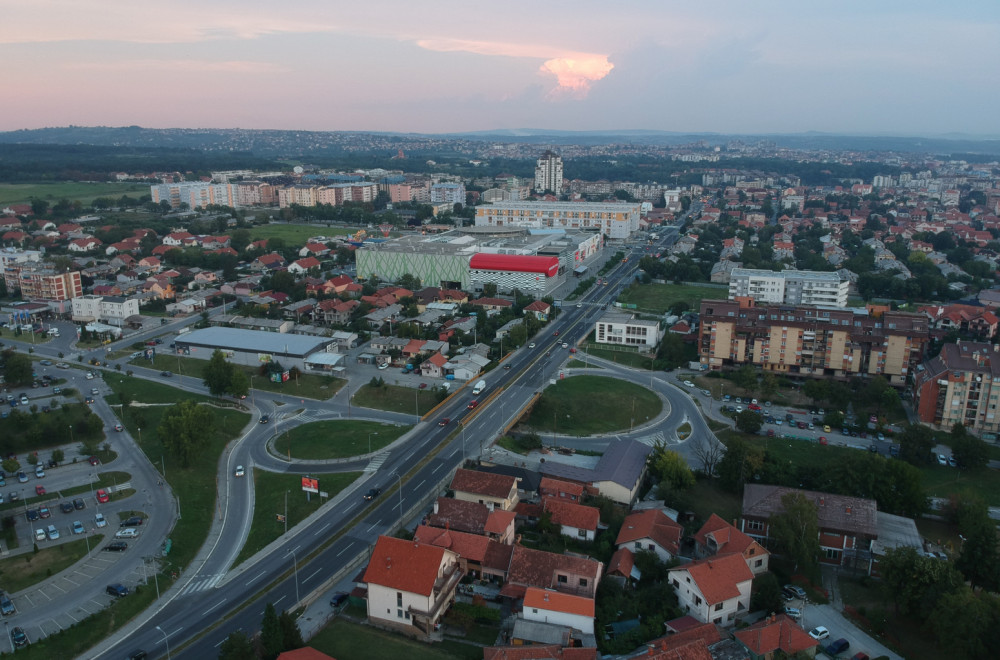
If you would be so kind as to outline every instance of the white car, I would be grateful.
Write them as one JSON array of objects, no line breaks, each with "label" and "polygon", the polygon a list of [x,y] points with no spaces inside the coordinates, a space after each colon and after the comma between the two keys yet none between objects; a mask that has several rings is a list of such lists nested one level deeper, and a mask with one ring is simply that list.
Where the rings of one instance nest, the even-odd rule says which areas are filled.
[{"label": "white car", "polygon": [[87,380],[91,380],[94,379],[94,375],[93,373],[88,371],[85,376]]},{"label": "white car", "polygon": [[238,465],[235,470],[234,475],[236,477],[241,477],[245,476],[245,471],[244,466],[240,465]]},{"label": "white car", "polygon": [[387,369],[389,365],[388,363],[383,363],[378,365],[378,369],[381,370]]},{"label": "white car", "polygon": [[136,528],[132,527],[121,529],[115,533],[115,538],[118,539],[131,538],[135,538],[138,536],[138,532]]},{"label": "white car", "polygon": [[942,454],[938,454],[936,458],[937,458],[937,463],[940,465],[947,465],[948,463],[947,458]]},{"label": "white car", "polygon": [[35,529],[35,541],[44,541],[47,537],[44,529]]},{"label": "white car", "polygon": [[690,381],[686,380],[682,382],[686,387],[693,388],[695,387],[694,383]]},{"label": "white car", "polygon": [[95,516],[95,523],[97,527],[102,528],[108,524],[102,513],[97,513]]},{"label": "white car", "polygon": [[72,526],[72,533],[75,535],[79,534],[83,534],[85,531],[84,527],[80,521],[73,521]]},{"label": "white car", "polygon": [[49,525],[47,528],[47,535],[50,540],[56,540],[60,538],[60,533],[54,525]]},{"label": "white car", "polygon": [[582,303],[577,303],[576,306],[578,308],[582,308]]},{"label": "white car", "polygon": [[567,349],[569,347],[568,343],[563,343],[562,346],[563,349]]},{"label": "white car", "polygon": [[536,344],[534,343],[530,343],[529,345],[529,349],[534,349],[536,346]]},{"label": "white car", "polygon": [[829,637],[830,633],[828,629],[822,626],[818,626],[808,632],[809,636],[816,640],[821,640],[825,639]]}]

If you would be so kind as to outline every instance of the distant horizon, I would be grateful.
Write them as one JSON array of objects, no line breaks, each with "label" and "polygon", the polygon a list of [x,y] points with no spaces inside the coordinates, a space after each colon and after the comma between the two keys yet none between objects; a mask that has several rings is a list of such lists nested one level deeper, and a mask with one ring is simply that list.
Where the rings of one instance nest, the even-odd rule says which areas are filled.
[{"label": "distant horizon", "polygon": [[560,130],[611,132],[626,126],[685,134],[792,135],[815,131],[837,135],[901,136],[997,135],[1000,87],[994,84],[1000,53],[1000,4],[994,0],[967,0],[952,7],[930,0],[847,0],[834,4],[772,0],[763,8],[737,0],[718,0],[710,5],[670,0],[627,0],[612,4],[595,0],[547,3],[512,0],[503,8],[454,0],[438,0],[431,6],[399,0],[371,0],[363,5],[301,0],[290,13],[261,2],[176,0],[168,5],[99,2],[95,0],[8,0],[0,28],[0,55],[11,100],[0,119],[0,131],[58,126],[241,127],[258,130],[336,131],[441,135],[512,130],[526,126],[558,126]]}]

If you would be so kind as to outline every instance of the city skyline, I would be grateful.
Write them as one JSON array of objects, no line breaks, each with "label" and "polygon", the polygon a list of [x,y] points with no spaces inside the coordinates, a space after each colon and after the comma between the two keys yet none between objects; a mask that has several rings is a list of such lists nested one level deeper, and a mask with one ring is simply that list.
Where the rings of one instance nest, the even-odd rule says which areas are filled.
[{"label": "city skyline", "polygon": [[0,120],[0,130],[72,125],[329,130],[441,133],[531,128],[588,131],[641,130],[732,133],[950,134],[999,135],[994,109],[1000,100],[991,67],[1000,57],[1000,46],[993,37],[1000,22],[1000,5],[971,0],[947,15],[938,2],[839,3],[836,7],[806,7],[783,0],[753,6],[721,1],[707,8],[672,2],[510,4],[503,12],[450,1],[418,6],[385,0],[360,6],[306,1],[296,4],[294,14],[268,3],[217,1],[207,6],[183,0],[167,6],[121,4],[109,15],[106,4],[89,1],[41,0],[6,3],[0,43],[14,100]]}]

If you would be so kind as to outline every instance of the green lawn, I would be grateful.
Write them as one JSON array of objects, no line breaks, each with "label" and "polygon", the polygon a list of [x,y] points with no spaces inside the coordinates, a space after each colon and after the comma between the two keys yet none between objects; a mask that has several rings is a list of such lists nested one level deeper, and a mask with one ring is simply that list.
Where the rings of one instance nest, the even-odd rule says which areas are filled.
[{"label": "green lawn", "polygon": [[352,457],[367,453],[370,447],[372,452],[389,445],[413,426],[399,426],[362,420],[327,420],[304,424],[282,434],[275,442],[275,448],[280,454],[293,456],[298,459],[317,460]]},{"label": "green lawn", "polygon": [[[701,524],[705,521],[714,513],[729,522],[739,518],[741,510],[741,500],[740,496],[726,491],[719,487],[717,480],[703,478],[696,481],[694,486],[685,493],[684,503],[688,509],[694,512],[696,517]],[[674,506],[668,502],[668,506]]]},{"label": "green lawn", "polygon": [[[36,552],[12,557],[0,560],[0,577],[3,581],[4,590],[10,593],[18,592],[61,572],[74,564],[86,555],[88,551],[87,539],[80,537],[72,541],[49,547],[42,547]],[[103,536],[95,535],[89,541],[91,551],[97,551],[103,540]],[[40,521],[37,526],[43,526]]]},{"label": "green lawn", "polygon": [[[258,552],[280,536],[285,531],[285,523],[278,520],[278,514],[284,515],[287,495],[287,528],[291,529],[326,502],[316,494],[311,494],[309,502],[301,488],[301,476],[292,474],[280,474],[254,469],[251,474],[254,479],[254,514],[251,528],[246,542],[236,560],[237,565]],[[360,472],[319,475],[319,489],[333,497],[361,476]]]},{"label": "green lawn", "polygon": [[634,350],[616,350],[605,345],[591,344],[587,343],[583,348],[586,354],[605,359],[617,363],[638,369],[646,370],[650,370],[652,361],[651,358]]},{"label": "green lawn", "polygon": [[699,286],[666,284],[650,284],[632,287],[624,290],[618,298],[618,302],[636,305],[637,310],[654,312],[660,314],[667,312],[675,303],[683,301],[687,303],[690,309],[697,312],[702,299],[726,299],[728,295],[728,287],[724,285]]},{"label": "green lawn", "polygon": [[575,358],[571,360],[566,364],[566,368],[582,368],[598,369],[602,368],[595,364],[592,364]]},{"label": "green lawn", "polygon": [[[330,376],[310,374],[303,374],[286,382],[275,383],[262,377],[257,369],[239,365],[233,365],[245,372],[249,376],[253,376],[252,385],[254,389],[317,400],[325,400],[333,397],[347,381]],[[196,358],[183,357],[166,352],[157,354],[151,362],[144,358],[138,358],[129,362],[135,365],[197,378],[201,378],[208,361]]]},{"label": "green lawn", "polygon": [[662,411],[662,402],[656,394],[645,388],[628,382],[606,377],[586,375],[563,379],[545,389],[531,411],[527,424],[538,431],[581,436],[624,430],[656,416]]},{"label": "green lawn", "polygon": [[916,660],[933,660],[949,656],[948,651],[939,646],[932,629],[900,615],[895,614],[891,597],[885,593],[880,582],[876,580],[861,581],[846,577],[839,577],[838,586],[845,608],[859,626],[907,659]]},{"label": "green lawn", "polygon": [[980,496],[991,506],[1000,506],[1000,471],[984,468],[971,472],[964,471],[948,466],[933,465],[922,467],[924,488],[929,496],[946,498],[950,495],[966,491],[974,492]]},{"label": "green lawn", "polygon": [[29,203],[32,197],[42,199],[53,203],[63,198],[88,204],[96,197],[113,197],[118,198],[126,194],[134,198],[150,194],[149,184],[125,183],[112,183],[60,182],[58,183],[40,183],[0,184],[0,206],[19,203]]},{"label": "green lawn", "polygon": [[328,227],[320,223],[307,225],[272,224],[257,226],[250,229],[252,239],[257,240],[275,238],[282,238],[288,246],[297,246],[304,245],[310,237],[319,236],[336,236],[356,233],[358,229]]},{"label": "green lawn", "polygon": [[396,660],[401,657],[410,660],[448,660],[469,657],[482,658],[482,649],[475,646],[478,656],[455,655],[437,645],[422,644],[413,640],[368,626],[352,623],[342,619],[335,619],[308,642],[310,646],[333,657],[346,659],[357,658],[364,658],[368,660]]},{"label": "green lawn", "polygon": [[424,415],[439,403],[437,394],[428,389],[423,390],[387,384],[377,388],[367,384],[362,386],[352,394],[351,401],[352,405],[360,407],[410,414]]}]

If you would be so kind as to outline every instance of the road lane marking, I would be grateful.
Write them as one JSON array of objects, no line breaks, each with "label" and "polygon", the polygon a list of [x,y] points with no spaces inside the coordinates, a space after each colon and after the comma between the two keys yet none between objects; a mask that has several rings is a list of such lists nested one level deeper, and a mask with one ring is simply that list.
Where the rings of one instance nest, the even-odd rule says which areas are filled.
[{"label": "road lane marking", "polygon": [[321,569],[323,568],[319,569],[309,576],[305,578],[304,578],[303,582],[305,582],[314,577],[322,571],[324,569]]},{"label": "road lane marking", "polygon": [[432,471],[432,475],[437,473],[436,472],[444,465],[442,464],[437,465]]},{"label": "road lane marking", "polygon": [[368,528],[367,532],[371,532],[374,529],[381,524],[381,520],[377,521]]},{"label": "road lane marking", "polygon": [[266,574],[266,571],[261,571],[259,574],[252,578],[247,582],[246,581],[245,585],[249,585]]},{"label": "road lane marking", "polygon": [[336,556],[338,557],[345,552],[350,548],[352,544],[350,542],[348,545],[343,548],[340,552],[338,552]]},{"label": "road lane marking", "polygon": [[286,596],[283,596],[274,602],[275,609],[277,609],[277,605],[283,600],[284,600]]},{"label": "road lane marking", "polygon": [[203,615],[204,616],[208,615],[210,613],[227,602],[227,599],[223,599],[223,600],[204,612]]},{"label": "road lane marking", "polygon": [[322,527],[314,533],[314,536],[318,536],[320,534],[324,532],[329,528],[331,523],[328,522]]},{"label": "road lane marking", "polygon": [[427,480],[422,480],[415,489],[418,491],[418,493],[421,487],[425,482]]}]

